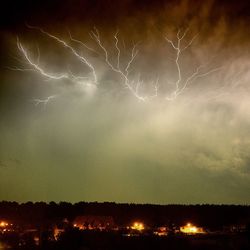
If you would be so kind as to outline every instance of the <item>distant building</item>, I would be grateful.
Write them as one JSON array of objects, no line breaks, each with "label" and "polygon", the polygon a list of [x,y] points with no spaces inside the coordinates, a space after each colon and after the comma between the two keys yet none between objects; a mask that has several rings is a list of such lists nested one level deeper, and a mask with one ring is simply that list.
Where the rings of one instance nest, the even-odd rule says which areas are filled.
[{"label": "distant building", "polygon": [[169,231],[169,228],[165,226],[160,226],[162,227],[158,227],[154,230],[153,234],[159,236],[167,236]]},{"label": "distant building", "polygon": [[86,215],[84,216],[80,216],[76,217],[73,223],[73,226],[82,230],[104,230],[113,229],[115,226],[114,220],[112,216],[100,216],[90,215]]},{"label": "distant building", "polygon": [[62,228],[58,228],[56,225],[53,229],[53,235],[55,240],[58,240],[61,234],[65,232],[66,231]]}]

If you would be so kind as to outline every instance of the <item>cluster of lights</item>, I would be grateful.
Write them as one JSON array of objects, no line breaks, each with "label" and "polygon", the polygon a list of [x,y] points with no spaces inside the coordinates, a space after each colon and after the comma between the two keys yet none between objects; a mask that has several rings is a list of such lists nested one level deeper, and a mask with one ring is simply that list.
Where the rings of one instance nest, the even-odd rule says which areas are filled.
[{"label": "cluster of lights", "polygon": [[134,222],[132,226],[131,225],[131,229],[141,231],[145,229],[144,224],[139,222]]},{"label": "cluster of lights", "polygon": [[180,231],[183,233],[189,234],[193,234],[198,233],[198,228],[190,223],[187,223],[187,225],[183,227],[180,228]]},{"label": "cluster of lights", "polygon": [[9,224],[7,222],[3,221],[0,222],[0,227],[2,227],[3,228],[8,226]]},{"label": "cluster of lights", "polygon": [[79,228],[77,229],[83,230],[87,228],[85,227],[84,226],[79,224],[80,225],[76,224],[73,224],[74,229],[75,228]]}]

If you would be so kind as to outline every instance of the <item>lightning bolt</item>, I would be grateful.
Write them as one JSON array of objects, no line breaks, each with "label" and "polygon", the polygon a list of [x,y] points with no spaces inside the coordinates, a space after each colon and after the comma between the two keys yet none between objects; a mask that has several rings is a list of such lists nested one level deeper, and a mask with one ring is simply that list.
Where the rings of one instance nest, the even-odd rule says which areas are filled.
[{"label": "lightning bolt", "polygon": [[222,67],[215,68],[208,71],[201,73],[202,69],[204,69],[206,65],[201,65],[197,67],[191,75],[184,79],[183,80],[182,74],[182,70],[180,65],[180,61],[182,53],[191,46],[195,39],[196,39],[197,35],[194,36],[186,45],[182,46],[182,42],[184,38],[185,38],[187,34],[189,29],[187,29],[182,33],[180,29],[179,29],[176,36],[177,40],[175,44],[173,40],[171,40],[165,36],[165,40],[169,43],[175,52],[175,59],[174,59],[177,71],[177,78],[175,82],[174,81],[175,89],[170,95],[166,97],[166,100],[170,101],[174,100],[181,94],[185,91],[188,85],[189,85],[197,79],[200,78],[204,77],[208,75],[221,69]]},{"label": "lightning bolt", "polygon": [[19,40],[18,36],[17,38],[17,47],[19,50],[23,55],[26,60],[32,67],[32,69],[27,69],[15,68],[15,70],[24,71],[35,71],[39,72],[39,73],[47,78],[55,80],[68,79],[69,79],[69,76],[66,74],[59,75],[55,75],[50,73],[48,73],[43,69],[39,66],[40,56],[38,57],[37,62],[37,63],[33,61],[27,51]]},{"label": "lightning bolt", "polygon": [[58,96],[56,95],[52,95],[44,99],[33,99],[32,101],[34,102],[35,106],[37,106],[42,105],[44,108],[44,110],[49,102],[50,102]]},{"label": "lightning bolt", "polygon": [[[83,78],[87,78],[89,77],[76,76],[70,72],[71,73],[57,74],[52,74],[45,71],[39,64],[39,57],[36,63],[31,57],[28,52],[19,40],[19,38],[17,38],[17,47],[26,60],[26,62],[32,67],[28,69],[17,68],[13,68],[16,70],[23,71],[36,71],[38,72],[45,77],[49,79],[55,80],[68,79],[75,83],[79,83],[79,80],[82,80]],[[89,68],[92,73],[92,80],[91,82],[95,85],[99,84],[98,83],[97,75],[95,69],[92,64],[91,64],[87,58],[81,55],[71,46],[63,40],[54,35],[51,34],[38,27],[27,25],[28,28],[39,30],[42,33],[51,38],[59,43],[65,48],[69,49],[76,58],[82,63]],[[70,37],[72,41],[79,41],[77,40],[72,38],[71,34],[70,33]],[[90,51],[90,48],[86,46],[84,47],[87,47]]]},{"label": "lightning bolt", "polygon": [[109,68],[114,72],[120,75],[123,80],[122,83],[124,87],[128,89],[132,95],[141,101],[146,101],[147,98],[141,95],[138,90],[139,90],[138,84],[141,84],[138,82],[134,87],[134,80],[131,80],[129,77],[130,70],[133,63],[138,54],[139,50],[137,49],[138,43],[133,46],[130,53],[130,57],[123,68],[122,68],[120,64],[121,56],[121,50],[119,46],[118,31],[116,32],[114,36],[115,44],[115,48],[117,52],[117,63],[115,66],[111,61],[110,56],[108,51],[101,40],[99,32],[97,28],[95,27],[93,31],[91,31],[90,35],[96,42],[103,52],[104,53],[105,61]]},{"label": "lightning bolt", "polygon": [[[160,86],[160,77],[151,82],[144,82],[139,72],[137,75],[137,79],[130,71],[135,71],[134,64],[139,52],[138,45],[140,44],[136,42],[128,52],[124,40],[119,40],[119,29],[113,36],[113,43],[112,54],[105,46],[98,29],[95,27],[90,33],[90,36],[95,43],[95,49],[89,46],[85,43],[73,37],[69,30],[68,32],[71,43],[77,43],[86,50],[97,54],[103,57],[104,62],[111,72],[117,74],[121,79],[120,84],[133,96],[138,100],[143,102],[151,100],[158,97]],[[87,57],[79,53],[71,44],[60,38],[38,27],[27,25],[28,28],[37,30],[49,38],[55,41],[64,48],[70,51],[72,54],[81,64],[89,69],[89,74],[85,76],[74,75],[69,69],[66,73],[50,73],[40,66],[40,51],[37,47],[38,55],[36,60],[31,56],[29,52],[20,41],[17,37],[17,47],[19,51],[23,56],[29,68],[12,68],[13,70],[26,71],[35,71],[47,79],[52,80],[61,80],[66,79],[76,84],[82,85],[86,91],[90,93],[98,87],[99,83],[95,67]],[[165,99],[168,101],[173,101],[187,89],[189,85],[199,78],[205,77],[221,69],[221,67],[211,69],[206,71],[207,64],[198,66],[189,76],[183,76],[183,70],[180,63],[183,53],[186,50],[191,46],[196,39],[197,35],[192,38],[189,42],[183,42],[188,32],[188,28],[183,32],[179,29],[176,35],[176,41],[170,39],[166,36],[164,37],[167,42],[175,52],[174,62],[177,74],[177,79],[173,82],[174,90],[169,94],[165,95]],[[46,107],[48,103],[59,95],[53,95],[43,99],[32,99],[36,106],[42,105]],[[153,86],[153,93],[146,95],[141,93],[143,88],[147,83]],[[125,59],[122,56],[126,54]],[[101,54],[97,53],[101,51]]]}]

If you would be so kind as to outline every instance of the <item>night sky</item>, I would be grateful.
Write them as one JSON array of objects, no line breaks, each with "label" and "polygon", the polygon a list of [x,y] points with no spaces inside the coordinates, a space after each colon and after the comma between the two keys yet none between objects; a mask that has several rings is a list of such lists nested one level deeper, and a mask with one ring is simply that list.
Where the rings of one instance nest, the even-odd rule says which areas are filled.
[{"label": "night sky", "polygon": [[[246,0],[211,0],[155,1],[117,0],[9,1],[1,8],[0,77],[0,200],[30,201],[105,201],[166,204],[171,203],[203,203],[250,204],[250,29],[250,2]],[[93,35],[97,31],[114,69],[105,61],[105,53]],[[130,65],[126,83],[124,76],[134,48],[138,53]],[[183,36],[180,47],[182,51],[176,63],[178,37]],[[95,80],[92,68],[78,58],[83,56],[93,67],[96,74]],[[62,75],[67,76],[61,79],[51,79]],[[33,65],[25,57],[25,51]]]}]

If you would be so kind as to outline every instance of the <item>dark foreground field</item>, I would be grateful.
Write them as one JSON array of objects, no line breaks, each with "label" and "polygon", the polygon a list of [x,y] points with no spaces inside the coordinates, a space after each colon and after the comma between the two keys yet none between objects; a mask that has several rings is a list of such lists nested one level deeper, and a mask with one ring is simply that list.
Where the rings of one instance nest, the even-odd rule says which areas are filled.
[{"label": "dark foreground field", "polygon": [[[198,250],[250,250],[250,240],[248,234],[228,235],[214,235],[190,236],[181,236],[179,235],[162,237],[150,236],[125,236],[115,233],[91,232],[84,232],[73,230],[65,234],[56,242],[46,242],[45,240],[41,246],[30,245],[28,246],[18,246],[10,248],[12,250],[39,250],[37,249],[46,250],[131,250],[140,250],[149,249],[164,250],[162,249],[171,250],[187,250],[191,249]],[[6,248],[0,248],[1,250]]]},{"label": "dark foreground field", "polygon": [[117,235],[93,235],[91,236],[86,234],[80,239],[76,240],[62,239],[62,241],[57,243],[53,249],[61,250],[64,249],[70,250],[71,249],[85,249],[102,250],[106,249],[115,250],[126,250],[131,249],[135,250],[144,249],[157,249],[161,250],[165,249],[170,250],[186,250],[190,249],[201,250],[229,250],[233,249],[242,250],[250,250],[250,242],[246,235],[208,235],[199,237],[197,236],[182,236],[162,237],[146,236],[124,237]]}]

